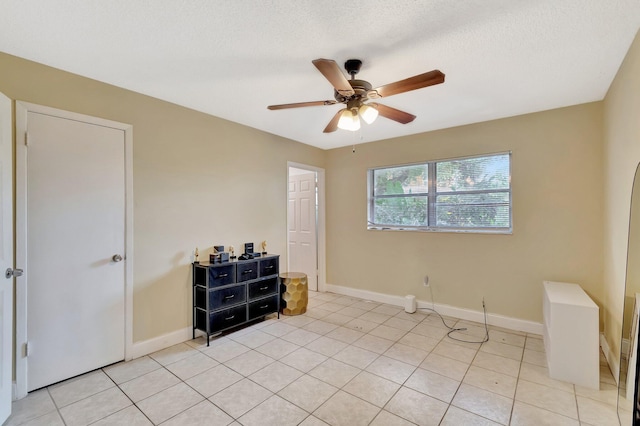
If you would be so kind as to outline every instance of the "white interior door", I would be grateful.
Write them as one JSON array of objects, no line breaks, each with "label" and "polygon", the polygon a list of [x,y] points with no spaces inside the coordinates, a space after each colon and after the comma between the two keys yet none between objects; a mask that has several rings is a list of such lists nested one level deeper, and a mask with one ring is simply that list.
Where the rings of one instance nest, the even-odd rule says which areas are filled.
[{"label": "white interior door", "polygon": [[318,286],[317,267],[317,256],[316,183],[316,174],[312,172],[301,174],[290,173],[289,178],[288,221],[289,247],[289,271],[302,272],[307,274],[309,289],[317,292]]},{"label": "white interior door", "polygon": [[5,278],[5,271],[9,268],[13,268],[13,167],[12,108],[10,99],[0,93],[0,274],[0,334],[0,425],[4,422],[11,413],[12,387],[12,353],[13,317],[13,278]]},{"label": "white interior door", "polygon": [[26,305],[27,371],[27,391],[33,390],[124,359],[125,353],[125,184],[125,135],[123,130],[32,111],[28,111],[26,120],[27,144],[25,151],[26,177],[26,248],[25,283],[27,287]]}]

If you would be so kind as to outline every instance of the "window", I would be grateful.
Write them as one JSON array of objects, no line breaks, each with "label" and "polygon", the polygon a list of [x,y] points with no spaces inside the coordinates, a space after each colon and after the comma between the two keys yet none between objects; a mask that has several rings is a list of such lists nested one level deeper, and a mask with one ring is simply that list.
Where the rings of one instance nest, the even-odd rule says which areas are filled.
[{"label": "window", "polygon": [[510,153],[504,153],[484,156],[460,158],[409,165],[372,169],[368,171],[369,202],[368,215],[368,229],[416,230],[435,231],[439,230],[506,233],[511,232],[511,214]]}]

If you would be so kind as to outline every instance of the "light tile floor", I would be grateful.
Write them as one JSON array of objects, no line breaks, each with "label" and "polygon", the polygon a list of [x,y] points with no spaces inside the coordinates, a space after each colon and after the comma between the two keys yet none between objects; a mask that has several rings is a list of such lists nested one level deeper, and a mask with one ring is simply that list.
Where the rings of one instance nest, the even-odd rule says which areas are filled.
[{"label": "light tile floor", "polygon": [[[601,356],[601,382],[599,392],[549,378],[541,336],[489,327],[490,341],[483,344],[458,342],[446,336],[447,330],[436,315],[423,312],[408,314],[401,308],[328,293],[311,293],[307,313],[300,316],[273,318],[211,340],[209,348],[201,337],[129,362],[116,364],[31,393],[25,398],[13,403],[13,413],[5,425],[151,425],[295,425],[376,426],[415,425],[619,425],[616,410],[616,386],[605,360]],[[448,324],[467,328],[466,332],[456,332],[453,336],[467,340],[482,340],[485,332],[482,324],[448,318]]]}]

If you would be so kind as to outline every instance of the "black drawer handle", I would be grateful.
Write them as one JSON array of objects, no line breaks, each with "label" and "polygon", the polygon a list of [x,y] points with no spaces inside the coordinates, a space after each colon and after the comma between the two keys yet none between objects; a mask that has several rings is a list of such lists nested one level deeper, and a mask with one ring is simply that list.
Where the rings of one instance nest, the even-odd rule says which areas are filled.
[{"label": "black drawer handle", "polygon": [[221,278],[228,277],[228,274],[221,274],[217,277]]},{"label": "black drawer handle", "polygon": [[265,269],[272,269],[275,267],[272,265],[268,265],[270,266],[266,266]]},{"label": "black drawer handle", "polygon": [[226,317],[225,320],[229,321],[227,320],[231,320],[235,318],[235,315],[229,317]]},{"label": "black drawer handle", "polygon": [[259,308],[261,309],[265,309],[269,307],[268,303],[267,305],[260,306]]},{"label": "black drawer handle", "polygon": [[225,296],[224,299],[226,300],[234,298],[236,296],[233,294],[231,295]]},{"label": "black drawer handle", "polygon": [[259,288],[261,291],[269,289],[268,288],[268,286],[264,286],[266,287],[261,287]]},{"label": "black drawer handle", "polygon": [[253,270],[251,269],[249,269],[244,271],[243,270],[242,274],[249,274],[253,272]]}]

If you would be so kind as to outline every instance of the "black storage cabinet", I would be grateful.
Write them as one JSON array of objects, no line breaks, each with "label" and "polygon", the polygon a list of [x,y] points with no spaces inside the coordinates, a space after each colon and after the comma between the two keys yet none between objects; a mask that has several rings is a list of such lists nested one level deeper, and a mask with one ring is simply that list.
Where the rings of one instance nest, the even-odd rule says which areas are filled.
[{"label": "black storage cabinet", "polygon": [[280,298],[278,293],[279,287],[279,255],[267,255],[259,258],[248,260],[236,260],[228,262],[214,264],[207,262],[193,264],[193,339],[196,329],[206,333],[208,346],[210,336],[257,319],[263,318],[267,315],[274,313],[279,313]]}]

